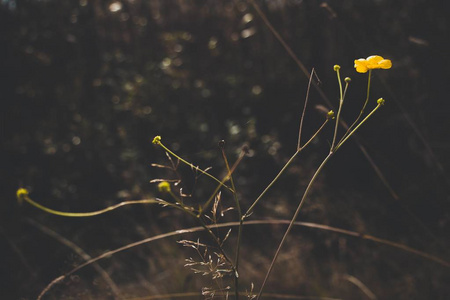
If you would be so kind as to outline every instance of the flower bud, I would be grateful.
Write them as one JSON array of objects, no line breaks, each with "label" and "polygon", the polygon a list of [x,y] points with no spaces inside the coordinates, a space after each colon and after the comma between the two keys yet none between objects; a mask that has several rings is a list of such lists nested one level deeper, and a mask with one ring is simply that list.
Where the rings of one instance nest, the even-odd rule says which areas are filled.
[{"label": "flower bud", "polygon": [[165,181],[163,181],[158,184],[158,190],[163,193],[167,193],[171,191],[171,187],[169,182]]},{"label": "flower bud", "polygon": [[327,114],[327,119],[334,119],[335,118],[335,114],[333,110],[330,110]]},{"label": "flower bud", "polygon": [[161,136],[155,136],[152,142],[154,144],[160,144],[161,138]]}]

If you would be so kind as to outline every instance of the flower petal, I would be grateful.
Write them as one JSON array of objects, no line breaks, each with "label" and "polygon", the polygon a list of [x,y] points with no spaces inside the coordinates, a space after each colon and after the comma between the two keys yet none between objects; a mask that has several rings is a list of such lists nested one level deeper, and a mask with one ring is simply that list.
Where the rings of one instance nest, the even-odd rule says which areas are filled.
[{"label": "flower petal", "polygon": [[361,58],[362,59],[354,60],[354,66],[357,72],[362,73],[366,73],[368,70],[367,65],[367,61],[365,59]]},{"label": "flower petal", "polygon": [[376,69],[389,69],[392,67],[392,63],[390,59],[385,59],[381,56],[377,55],[374,55],[370,56],[365,59],[361,58],[354,61],[354,66],[357,72],[361,73],[365,73],[369,70]]},{"label": "flower petal", "polygon": [[385,69],[389,69],[392,67],[392,63],[391,60],[388,59],[384,59],[378,63],[380,67],[380,68]]},{"label": "flower petal", "polygon": [[359,73],[366,73],[368,70],[369,69],[365,66],[361,65],[357,66],[356,67],[356,71]]},{"label": "flower petal", "polygon": [[373,56],[369,56],[366,60],[369,64],[375,64],[381,61],[382,59],[383,61],[383,57],[382,57],[378,55],[371,55]]},{"label": "flower petal", "polygon": [[374,55],[367,58],[367,68],[370,69],[376,69],[380,68],[378,64],[379,64],[379,62],[383,60],[383,57],[376,55]]}]

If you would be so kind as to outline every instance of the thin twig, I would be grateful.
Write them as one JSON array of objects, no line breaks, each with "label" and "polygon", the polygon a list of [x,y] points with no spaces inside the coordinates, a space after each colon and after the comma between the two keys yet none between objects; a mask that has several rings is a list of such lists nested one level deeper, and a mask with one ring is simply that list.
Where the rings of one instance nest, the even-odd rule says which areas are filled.
[{"label": "thin twig", "polygon": [[158,141],[157,144],[163,148],[166,152],[175,157],[180,161],[194,169],[209,177],[220,184],[220,185],[233,192],[231,188],[226,185],[218,179],[209,173],[202,169],[198,167],[187,161],[178,155],[176,154],[163,144],[162,142]]},{"label": "thin twig", "polygon": [[[442,259],[438,257],[396,242],[357,232],[344,229],[321,224],[306,222],[294,222],[294,226],[299,226],[323,230],[372,241],[381,244],[389,246],[418,256],[436,263],[444,267],[450,268],[450,262]],[[186,229],[178,230],[158,235],[144,239],[104,253],[82,264],[63,275],[60,276],[53,280],[41,293],[37,299],[39,300],[57,283],[59,283],[69,276],[89,265],[102,259],[111,257],[113,255],[138,246],[159,240],[184,234],[205,231],[204,227],[199,226]],[[288,224],[292,221],[290,220],[251,220],[244,223],[245,226],[250,225],[265,225]],[[230,222],[214,225],[218,228],[239,226],[240,222]]]},{"label": "thin twig", "polygon": [[285,242],[287,237],[289,234],[299,214],[307,196],[309,196],[309,192],[317,177],[330,158],[331,158],[334,153],[330,151],[329,155],[325,158],[314,174],[308,185],[298,206],[289,224],[289,225],[284,234],[281,241],[278,246],[264,279],[257,297],[256,299],[260,299],[262,295],[265,285],[269,277],[278,257]]},{"label": "thin twig", "polygon": [[[32,219],[26,219],[27,222],[45,234],[46,234],[53,238],[62,244],[70,248],[82,258],[86,261],[92,260],[92,257],[84,251],[84,250],[74,243],[48,227]],[[93,266],[102,277],[109,286],[114,295],[117,299],[122,299],[120,291],[118,287],[105,270],[98,264],[94,262]]]},{"label": "thin twig", "polygon": [[322,130],[327,123],[328,123],[329,119],[327,118],[324,122],[319,128],[305,144],[295,152],[282,168],[279,172],[271,182],[263,191],[252,204],[247,210],[245,214],[243,214],[243,219],[247,218],[252,212],[254,208],[262,198],[267,192],[275,183],[285,171],[290,164],[292,163],[295,158],[304,148],[310,144],[314,139]]},{"label": "thin twig", "polygon": [[302,116],[301,114],[299,129],[298,139],[297,150],[301,148],[301,138],[302,132],[306,109],[309,98],[310,89],[313,75],[315,74],[315,69],[313,68],[310,75],[305,100],[303,107]]},{"label": "thin twig", "polygon": [[376,300],[377,298],[375,294],[362,282],[357,278],[353,276],[346,274],[342,276],[340,276],[344,279],[355,285],[357,287],[370,299],[372,300]]},{"label": "thin twig", "polygon": [[90,212],[64,212],[51,209],[40,204],[34,201],[27,195],[23,195],[21,198],[33,206],[46,212],[55,215],[67,217],[90,217],[100,215],[111,211],[121,207],[129,205],[144,204],[155,204],[160,202],[154,199],[135,200],[127,201],[122,202],[115,205],[113,205],[101,210]]},{"label": "thin twig", "polygon": [[[302,300],[343,300],[339,298],[324,297],[312,296],[302,296],[286,294],[271,293],[267,293],[265,297],[272,299],[279,299]],[[126,299],[129,300],[150,300],[165,299],[180,298],[195,297],[199,297],[203,295],[199,292],[186,292],[182,293],[175,293],[160,295],[142,297]],[[219,292],[215,294],[218,296],[223,296],[226,294]],[[246,296],[247,294],[243,292],[238,293],[243,296]]]},{"label": "thin twig", "polygon": [[[234,265],[236,270],[236,273],[234,277],[235,281],[235,299],[238,300],[239,298],[239,268],[240,248],[242,233],[243,220],[242,215],[242,211],[238,197],[232,174],[228,160],[228,159],[225,153],[224,147],[221,147],[221,153],[227,169],[228,175],[227,175],[230,179],[231,186],[234,192],[233,195],[235,202],[240,224],[239,223],[238,230],[238,235],[236,245],[235,261]],[[240,156],[241,158],[246,154],[242,149]]]},{"label": "thin twig", "polygon": [[350,127],[347,128],[347,132],[344,134],[342,138],[345,138],[347,135],[353,128],[358,122],[364,113],[366,107],[368,103],[370,96],[371,79],[372,75],[372,70],[369,70],[368,77],[368,83],[367,87],[366,98],[363,106],[358,116],[355,120]]}]

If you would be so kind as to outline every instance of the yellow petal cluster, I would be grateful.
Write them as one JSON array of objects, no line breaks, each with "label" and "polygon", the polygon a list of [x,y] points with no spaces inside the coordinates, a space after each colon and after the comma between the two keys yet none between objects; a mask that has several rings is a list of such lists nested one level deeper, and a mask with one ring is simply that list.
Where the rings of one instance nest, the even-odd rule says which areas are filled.
[{"label": "yellow petal cluster", "polygon": [[361,73],[365,73],[369,70],[376,69],[389,69],[392,67],[392,63],[390,59],[385,59],[382,57],[378,55],[373,55],[366,58],[367,59],[361,58],[354,61],[354,66],[357,72]]}]

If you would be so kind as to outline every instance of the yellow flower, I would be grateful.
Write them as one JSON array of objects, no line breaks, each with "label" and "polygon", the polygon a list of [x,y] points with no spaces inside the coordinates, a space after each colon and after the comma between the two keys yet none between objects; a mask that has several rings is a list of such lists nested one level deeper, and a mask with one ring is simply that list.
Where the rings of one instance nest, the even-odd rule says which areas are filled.
[{"label": "yellow flower", "polygon": [[369,70],[376,69],[390,69],[392,66],[392,61],[388,59],[384,59],[383,57],[376,55],[372,55],[374,56],[370,56],[365,59],[361,58],[354,61],[354,66],[357,72],[361,73],[365,73]]}]

